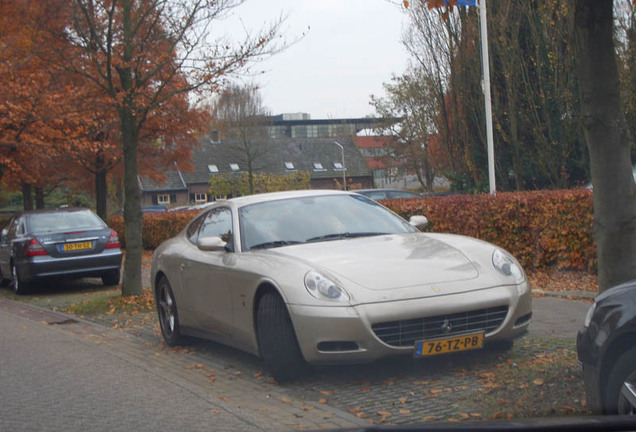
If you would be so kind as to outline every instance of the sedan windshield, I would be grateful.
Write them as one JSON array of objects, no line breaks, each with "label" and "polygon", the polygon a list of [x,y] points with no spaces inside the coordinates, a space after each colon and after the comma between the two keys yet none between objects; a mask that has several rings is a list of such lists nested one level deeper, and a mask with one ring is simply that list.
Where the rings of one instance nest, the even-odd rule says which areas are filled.
[{"label": "sedan windshield", "polygon": [[240,209],[239,214],[242,237],[242,247],[244,251],[254,248],[269,248],[301,243],[336,240],[354,237],[413,232],[417,231],[402,219],[366,197],[351,195],[330,195],[287,199],[249,205]]}]

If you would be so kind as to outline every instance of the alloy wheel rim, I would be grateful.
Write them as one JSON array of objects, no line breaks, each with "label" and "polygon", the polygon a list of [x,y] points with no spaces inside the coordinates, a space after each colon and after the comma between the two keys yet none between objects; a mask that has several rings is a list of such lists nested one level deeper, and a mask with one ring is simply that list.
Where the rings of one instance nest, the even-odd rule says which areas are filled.
[{"label": "alloy wheel rim", "polygon": [[17,275],[17,270],[14,264],[11,268],[12,275],[13,281],[13,287],[15,292],[18,292],[19,288],[18,276]]},{"label": "alloy wheel rim", "polygon": [[633,371],[627,378],[623,384],[620,391],[618,405],[618,413],[622,415],[636,415],[636,371]]},{"label": "alloy wheel rim", "polygon": [[161,288],[160,310],[162,316],[161,318],[162,326],[166,332],[170,335],[172,334],[174,330],[175,320],[173,304],[172,298],[167,288],[164,284]]}]

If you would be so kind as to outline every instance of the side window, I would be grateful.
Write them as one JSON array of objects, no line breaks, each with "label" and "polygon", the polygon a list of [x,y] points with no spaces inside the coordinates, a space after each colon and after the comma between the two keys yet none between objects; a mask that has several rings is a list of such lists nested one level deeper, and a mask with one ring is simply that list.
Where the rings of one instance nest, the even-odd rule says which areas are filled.
[{"label": "side window", "polygon": [[202,223],[198,234],[198,238],[209,237],[220,237],[223,241],[228,242],[230,241],[233,230],[232,229],[232,218],[230,209],[226,208],[217,208],[207,213]]},{"label": "side window", "polygon": [[23,233],[23,229],[21,229],[21,218],[17,218],[13,220],[12,220],[9,227],[8,232],[8,238],[11,239],[15,238],[18,235],[22,235]]},{"label": "side window", "polygon": [[205,215],[201,215],[190,224],[186,232],[186,235],[190,242],[195,243],[197,243],[196,242],[198,238],[197,234],[202,223],[205,218]]}]

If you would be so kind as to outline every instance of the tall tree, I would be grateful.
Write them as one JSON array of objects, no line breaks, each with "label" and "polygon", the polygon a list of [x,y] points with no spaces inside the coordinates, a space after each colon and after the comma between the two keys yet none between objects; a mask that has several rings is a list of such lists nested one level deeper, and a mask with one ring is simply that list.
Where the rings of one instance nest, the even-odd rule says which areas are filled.
[{"label": "tall tree", "polygon": [[248,34],[237,47],[225,38],[212,39],[210,32],[212,25],[231,9],[241,4],[242,0],[194,0],[185,2],[177,0],[105,0],[71,0],[67,8],[69,25],[59,36],[65,39],[69,48],[47,56],[51,61],[88,80],[108,98],[111,110],[117,114],[120,130],[120,144],[123,150],[125,203],[124,216],[127,238],[127,253],[122,288],[122,295],[135,295],[141,293],[142,216],[140,202],[138,155],[140,141],[152,113],[163,108],[170,99],[195,92],[216,92],[226,77],[246,67],[249,62],[277,51],[280,47],[277,43],[281,19],[254,35]]},{"label": "tall tree", "polygon": [[268,125],[270,112],[263,104],[258,87],[252,84],[241,86],[237,84],[233,84],[223,91],[219,96],[214,106],[212,114],[214,121],[213,126],[219,134],[219,138],[230,138],[238,142],[232,149],[238,160],[247,167],[249,190],[250,195],[254,193],[254,176],[256,168],[255,163],[267,150],[263,144],[263,138],[267,138],[267,130],[264,126]]},{"label": "tall tree", "polygon": [[433,184],[436,173],[430,159],[429,152],[429,142],[435,133],[434,124],[434,116],[438,111],[438,102],[434,88],[434,84],[422,77],[417,76],[417,70],[399,77],[394,77],[393,82],[384,86],[387,96],[383,98],[372,97],[372,104],[377,112],[382,118],[393,119],[398,118],[402,120],[398,123],[390,121],[386,128],[395,139],[396,145],[391,150],[394,156],[400,159],[408,170],[415,173],[418,180],[424,189],[428,191],[433,191]]},{"label": "tall tree", "polygon": [[580,0],[575,3],[574,14],[577,51],[577,65],[580,87],[581,109],[584,131],[590,157],[592,179],[594,187],[594,229],[597,246],[598,262],[599,290],[602,291],[614,285],[636,278],[636,268],[633,264],[636,260],[636,185],[633,180],[630,153],[633,143],[633,137],[626,121],[621,98],[620,85],[614,41],[614,15],[612,0]]}]

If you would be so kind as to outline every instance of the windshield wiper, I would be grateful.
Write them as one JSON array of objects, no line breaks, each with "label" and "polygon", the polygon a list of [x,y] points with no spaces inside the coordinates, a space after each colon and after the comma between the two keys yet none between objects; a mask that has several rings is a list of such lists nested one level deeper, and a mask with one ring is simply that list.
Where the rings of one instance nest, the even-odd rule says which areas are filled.
[{"label": "windshield wiper", "polygon": [[298,244],[302,243],[300,241],[284,240],[276,240],[278,241],[273,241],[261,243],[250,247],[250,249],[260,249],[273,248],[285,246],[290,245]]},{"label": "windshield wiper", "polygon": [[347,232],[343,232],[345,233],[341,233],[329,234],[325,235],[311,238],[306,240],[307,243],[314,242],[335,240],[359,237],[376,236],[389,234],[382,232],[357,232],[353,233]]}]

